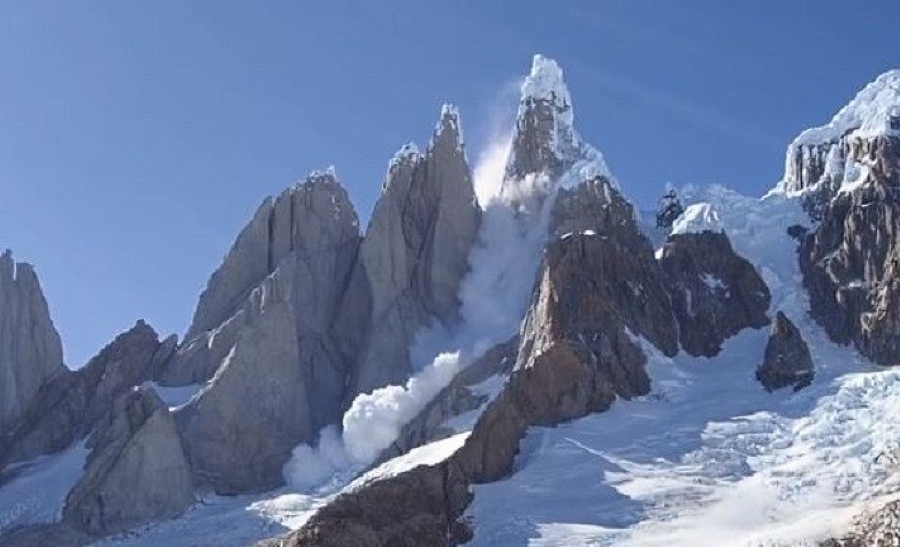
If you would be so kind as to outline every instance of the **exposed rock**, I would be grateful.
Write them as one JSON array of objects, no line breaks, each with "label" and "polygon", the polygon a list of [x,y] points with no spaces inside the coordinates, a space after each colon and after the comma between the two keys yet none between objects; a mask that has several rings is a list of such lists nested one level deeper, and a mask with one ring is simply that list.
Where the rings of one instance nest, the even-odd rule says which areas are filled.
[{"label": "exposed rock", "polygon": [[892,500],[876,510],[866,512],[856,517],[849,531],[839,538],[832,538],[821,543],[820,547],[886,547],[900,544],[900,500]]},{"label": "exposed rock", "polygon": [[100,419],[109,413],[115,399],[135,386],[152,379],[157,368],[172,350],[175,341],[171,337],[162,345],[155,330],[140,319],[132,329],[118,336],[84,367],[76,371],[64,370],[43,385],[24,416],[4,435],[0,448],[0,467],[8,463],[27,460],[43,454],[58,452],[88,433]]},{"label": "exposed rock", "polygon": [[471,499],[467,482],[454,462],[450,460],[433,466],[420,466],[392,477],[367,484],[355,492],[342,495],[319,511],[299,530],[287,536],[259,544],[283,547],[293,546],[376,547],[406,547],[457,545],[471,539],[471,530],[459,519]]},{"label": "exposed rock", "polygon": [[263,202],[251,221],[240,234],[221,265],[211,277],[199,301],[184,344],[160,374],[160,381],[168,385],[181,385],[205,381],[211,378],[233,346],[241,329],[252,319],[247,309],[249,296],[286,258],[300,263],[295,271],[302,281],[312,280],[313,285],[306,289],[298,286],[297,294],[310,309],[301,315],[305,325],[298,325],[298,330],[306,330],[312,325],[317,334],[327,337],[337,312],[336,308],[346,290],[361,238],[357,216],[345,190],[330,171],[313,173],[304,182],[286,190],[276,198],[269,198]]},{"label": "exposed rock", "polygon": [[110,412],[99,423],[87,446],[92,449],[86,464],[84,475],[68,494],[63,512],[63,520],[88,533],[103,536],[141,524],[178,515],[193,503],[191,477],[174,421],[163,403],[151,389],[135,388],[117,399]]},{"label": "exposed rock", "polygon": [[39,547],[54,546],[77,547],[86,546],[96,542],[97,538],[76,529],[70,525],[63,523],[50,524],[30,526],[5,533],[0,533],[0,545],[7,547]]},{"label": "exposed rock", "polygon": [[808,347],[799,330],[780,310],[776,315],[765,351],[763,363],[757,368],[756,377],[769,392],[790,386],[796,391],[811,384],[814,374],[814,368]]},{"label": "exposed rock", "polygon": [[707,231],[700,233],[688,233],[671,235],[663,247],[660,262],[670,280],[673,307],[679,324],[681,345],[690,355],[710,357],[717,355],[724,341],[746,328],[760,328],[770,323],[766,314],[772,298],[768,288],[752,264],[735,252],[725,234]]},{"label": "exposed rock", "polygon": [[860,171],[853,186],[837,193],[822,206],[821,223],[804,240],[800,250],[800,262],[805,285],[809,293],[812,314],[834,340],[840,343],[853,343],[872,360],[883,365],[897,364],[897,349],[900,345],[900,324],[895,319],[896,267],[892,265],[900,254],[897,239],[900,235],[900,173],[900,138],[880,136],[874,138],[848,137],[843,143],[848,158],[867,167]]},{"label": "exposed rock", "polygon": [[[267,244],[273,269],[244,298],[223,323],[182,346],[167,365],[161,381],[171,383],[202,380],[211,374],[208,385],[190,402],[177,410],[177,419],[197,484],[210,485],[221,494],[263,490],[277,486],[283,481],[281,470],[295,445],[310,441],[320,427],[338,420],[351,364],[344,360],[334,324],[355,263],[359,242],[358,221],[345,191],[330,173],[319,173],[276,198],[268,214],[271,230]],[[222,268],[233,264],[229,257]]]},{"label": "exposed rock", "polygon": [[61,341],[51,319],[47,303],[43,295],[37,275],[30,264],[13,262],[11,251],[7,250],[0,257],[0,435],[23,417],[40,389],[50,378],[64,372]]},{"label": "exposed rock", "polygon": [[286,295],[277,293],[286,289],[278,285],[276,276],[251,294],[260,299],[260,315],[242,331],[235,345],[205,390],[176,413],[194,475],[198,483],[211,485],[220,493],[235,493],[267,489],[278,486],[282,480],[281,469],[290,456],[291,448],[314,435],[307,373],[300,367],[295,315]]},{"label": "exposed rock", "polygon": [[[480,212],[461,140],[458,115],[454,109],[445,106],[429,147],[423,155],[411,147],[401,152],[390,166],[382,193],[375,207],[360,253],[355,284],[368,285],[371,307],[364,330],[366,334],[347,396],[348,403],[358,394],[405,381],[411,373],[409,349],[417,330],[434,320],[452,326],[459,318],[459,285],[469,268],[468,255],[479,230]],[[345,306],[336,329],[343,332],[358,330],[360,309],[358,294],[344,299]]]},{"label": "exposed rock", "polygon": [[[511,472],[521,439],[531,425],[553,425],[607,408],[618,397],[630,398],[649,392],[649,379],[643,368],[647,358],[625,329],[642,336],[670,356],[677,351],[676,327],[663,275],[645,238],[634,246],[637,229],[632,215],[625,215],[617,222],[590,224],[598,230],[607,225],[610,231],[572,234],[550,244],[545,252],[540,278],[522,331],[517,363],[505,387],[478,419],[469,438],[452,457],[434,466],[424,466],[365,486],[340,498],[314,515],[299,531],[279,540],[281,545],[454,545],[469,538],[470,529],[459,520],[470,499],[468,484],[498,480]],[[413,509],[406,500],[418,502],[425,509]],[[592,192],[597,188],[585,186],[582,192]],[[613,188],[612,199],[621,199]]]},{"label": "exposed rock", "polygon": [[536,215],[541,211],[547,197],[553,195],[557,188],[578,184],[597,176],[610,178],[610,173],[600,153],[582,140],[574,128],[574,115],[571,98],[560,68],[556,62],[540,55],[534,55],[530,72],[523,82],[511,148],[501,192],[521,213]]}]

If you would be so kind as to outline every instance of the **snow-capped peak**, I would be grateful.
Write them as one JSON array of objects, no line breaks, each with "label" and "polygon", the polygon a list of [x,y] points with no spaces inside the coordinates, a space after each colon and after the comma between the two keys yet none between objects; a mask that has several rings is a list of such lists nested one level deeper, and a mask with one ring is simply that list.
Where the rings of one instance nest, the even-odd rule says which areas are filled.
[{"label": "snow-capped peak", "polygon": [[536,212],[547,196],[553,194],[557,188],[574,186],[599,176],[612,181],[612,177],[600,152],[582,140],[573,127],[574,118],[571,97],[563,78],[563,71],[555,61],[541,55],[535,55],[529,73],[523,81],[512,145],[507,163],[501,195],[519,207]]},{"label": "snow-capped peak", "polygon": [[555,109],[558,121],[570,126],[573,122],[572,103],[569,91],[563,79],[563,71],[555,61],[537,53],[533,58],[530,72],[523,82],[521,89],[521,98],[519,108],[519,115],[522,116],[532,100],[540,100],[549,102]]},{"label": "snow-capped peak", "polygon": [[464,143],[463,133],[458,108],[452,104],[446,103],[442,105],[440,117],[438,121],[435,125],[434,133],[428,147],[433,149],[436,139],[439,137],[448,129],[452,131],[455,136],[457,149],[462,150]]},{"label": "snow-capped peak", "polygon": [[884,73],[864,88],[825,125],[805,130],[793,141],[792,146],[825,144],[836,141],[849,132],[859,136],[893,135],[900,136],[900,70],[896,69]]}]

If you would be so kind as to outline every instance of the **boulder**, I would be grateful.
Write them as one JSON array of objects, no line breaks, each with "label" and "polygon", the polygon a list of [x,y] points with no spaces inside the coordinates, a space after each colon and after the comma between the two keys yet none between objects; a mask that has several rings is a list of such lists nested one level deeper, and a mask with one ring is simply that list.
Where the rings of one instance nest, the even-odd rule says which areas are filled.
[{"label": "boulder", "polygon": [[760,328],[770,323],[766,314],[771,300],[769,289],[752,264],[734,251],[726,234],[707,231],[699,233],[684,233],[670,236],[662,248],[660,263],[668,277],[672,301],[679,327],[681,345],[690,355],[712,357],[718,354],[724,341],[746,328]]},{"label": "boulder", "polygon": [[151,389],[135,388],[117,399],[107,415],[99,422],[87,445],[92,450],[87,461],[84,474],[68,494],[63,512],[63,521],[91,535],[104,536],[142,524],[179,515],[194,502],[191,483],[191,477],[174,421],[165,405]]},{"label": "boulder", "polygon": [[13,261],[11,250],[7,250],[0,257],[0,435],[5,432],[23,417],[43,385],[51,378],[65,372],[60,338],[54,326],[35,270],[30,264]]},{"label": "boulder", "polygon": [[796,391],[811,384],[814,374],[814,368],[808,347],[799,330],[780,310],[776,315],[766,347],[763,361],[756,371],[757,378],[767,391],[772,391],[791,386]]}]

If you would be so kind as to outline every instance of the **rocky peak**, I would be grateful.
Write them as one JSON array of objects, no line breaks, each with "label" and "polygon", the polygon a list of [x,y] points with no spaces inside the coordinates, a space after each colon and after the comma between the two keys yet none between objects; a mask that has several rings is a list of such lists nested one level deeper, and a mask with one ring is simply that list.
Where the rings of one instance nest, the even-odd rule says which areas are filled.
[{"label": "rocky peak", "polygon": [[900,323],[894,319],[897,314],[890,265],[900,253],[897,240],[900,235],[900,139],[900,71],[894,70],[884,74],[866,87],[826,125],[803,132],[788,148],[788,162],[783,189],[801,193],[807,210],[820,222],[801,242],[800,261],[805,285],[810,294],[811,312],[836,342],[853,342],[865,354],[878,363],[896,364],[895,348],[900,347]]},{"label": "rocky peak", "polygon": [[521,209],[534,213],[539,211],[544,199],[560,186],[570,186],[598,176],[613,180],[601,154],[588,144],[582,141],[574,128],[574,117],[571,98],[560,67],[556,62],[541,55],[535,55],[530,73],[523,81],[515,128],[502,191],[510,201]]},{"label": "rocky peak", "polygon": [[0,432],[22,417],[42,385],[51,377],[64,370],[61,340],[54,326],[35,270],[30,264],[13,261],[11,250],[6,250],[0,257]]},{"label": "rocky peak", "polygon": [[360,237],[358,217],[345,190],[338,181],[333,169],[311,173],[305,181],[287,189],[278,196],[266,198],[257,210],[249,224],[241,231],[222,263],[210,278],[198,302],[192,322],[185,339],[190,340],[202,333],[219,326],[236,311],[254,288],[267,276],[273,272],[284,258],[294,253],[311,254],[336,244],[357,245]]},{"label": "rocky peak", "polygon": [[[473,181],[463,148],[459,116],[454,107],[444,106],[428,148],[423,155],[414,145],[406,145],[390,164],[382,192],[376,205],[360,251],[360,258],[355,278],[365,280],[371,300],[366,336],[349,396],[406,379],[411,370],[409,347],[417,330],[433,319],[449,325],[458,320],[460,302],[458,296],[460,282],[469,269],[468,256],[480,226],[480,210],[475,195]],[[344,299],[348,306],[358,310],[358,303]],[[352,321],[350,314],[344,313],[342,325]]]},{"label": "rocky peak", "polygon": [[875,146],[869,143],[900,138],[900,70],[891,70],[881,75],[863,89],[825,125],[809,129],[801,133],[789,146],[786,154],[784,179],[780,184],[782,189],[793,193],[812,189],[825,191],[829,198],[838,190],[852,188],[865,178],[864,172],[866,164],[877,159],[877,155],[869,153]]}]

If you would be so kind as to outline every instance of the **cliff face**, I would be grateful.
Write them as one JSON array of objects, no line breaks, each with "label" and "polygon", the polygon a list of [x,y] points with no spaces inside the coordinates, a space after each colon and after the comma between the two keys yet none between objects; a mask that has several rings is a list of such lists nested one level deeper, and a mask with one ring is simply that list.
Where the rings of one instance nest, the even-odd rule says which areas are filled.
[{"label": "cliff face", "polygon": [[61,341],[54,327],[37,275],[30,263],[14,263],[11,252],[7,250],[0,257],[0,432],[23,417],[28,407],[44,383],[53,376],[64,371]]},{"label": "cliff face", "polygon": [[377,202],[363,242],[354,276],[356,283],[366,286],[371,305],[370,310],[360,310],[354,295],[349,294],[337,326],[353,341],[352,330],[360,312],[365,313],[364,339],[355,338],[359,348],[347,398],[348,402],[359,393],[365,393],[386,385],[404,382],[413,370],[408,350],[417,331],[433,320],[451,326],[458,322],[460,302],[458,296],[461,280],[469,270],[468,256],[477,235],[480,223],[480,213],[469,168],[465,157],[458,114],[452,107],[444,107],[428,149],[422,154],[413,147],[403,149],[390,165],[381,196]]}]

